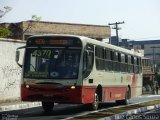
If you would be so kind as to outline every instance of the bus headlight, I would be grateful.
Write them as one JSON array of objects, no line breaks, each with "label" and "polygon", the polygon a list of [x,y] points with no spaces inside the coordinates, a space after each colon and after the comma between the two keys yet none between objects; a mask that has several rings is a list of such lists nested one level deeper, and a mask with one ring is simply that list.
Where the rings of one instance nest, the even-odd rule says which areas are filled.
[{"label": "bus headlight", "polygon": [[29,88],[31,86],[27,85],[26,84],[26,88]]},{"label": "bus headlight", "polygon": [[75,86],[71,86],[71,89],[75,89]]}]

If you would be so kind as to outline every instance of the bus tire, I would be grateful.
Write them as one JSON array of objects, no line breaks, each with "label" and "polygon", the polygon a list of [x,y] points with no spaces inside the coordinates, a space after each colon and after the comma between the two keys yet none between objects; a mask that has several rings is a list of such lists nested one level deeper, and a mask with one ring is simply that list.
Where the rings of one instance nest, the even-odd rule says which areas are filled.
[{"label": "bus tire", "polygon": [[128,86],[125,94],[125,99],[121,100],[116,100],[116,104],[119,105],[128,105],[129,104],[129,100],[131,97],[131,92],[129,88]]},{"label": "bus tire", "polygon": [[50,102],[42,102],[42,107],[45,112],[47,112],[47,113],[52,111],[54,106],[54,103]]},{"label": "bus tire", "polygon": [[94,97],[94,99],[92,103],[91,104],[91,109],[93,110],[97,110],[99,106],[99,98],[97,92],[95,92]]}]

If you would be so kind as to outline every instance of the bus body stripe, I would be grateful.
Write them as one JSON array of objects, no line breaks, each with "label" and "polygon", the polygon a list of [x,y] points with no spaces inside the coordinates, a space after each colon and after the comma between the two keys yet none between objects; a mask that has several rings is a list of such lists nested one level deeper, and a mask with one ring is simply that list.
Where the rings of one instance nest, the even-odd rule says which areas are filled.
[{"label": "bus body stripe", "polygon": [[[63,88],[59,88],[61,89],[52,86],[44,85],[30,85],[27,89],[25,85],[22,85],[21,88],[21,96],[23,101],[47,101],[61,103],[92,103],[94,98],[94,94],[96,91],[96,86],[76,86],[75,89],[72,89],[71,86],[66,86]],[[106,86],[102,88],[102,101],[105,102],[116,100],[124,99],[125,98],[126,88],[125,86]]]}]

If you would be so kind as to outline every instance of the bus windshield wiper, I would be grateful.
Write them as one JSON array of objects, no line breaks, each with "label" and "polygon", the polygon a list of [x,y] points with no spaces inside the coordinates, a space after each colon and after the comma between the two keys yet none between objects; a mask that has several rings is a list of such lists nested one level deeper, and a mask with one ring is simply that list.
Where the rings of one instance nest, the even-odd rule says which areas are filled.
[{"label": "bus windshield wiper", "polygon": [[34,64],[30,64],[30,65],[36,72],[36,68],[32,65]]}]

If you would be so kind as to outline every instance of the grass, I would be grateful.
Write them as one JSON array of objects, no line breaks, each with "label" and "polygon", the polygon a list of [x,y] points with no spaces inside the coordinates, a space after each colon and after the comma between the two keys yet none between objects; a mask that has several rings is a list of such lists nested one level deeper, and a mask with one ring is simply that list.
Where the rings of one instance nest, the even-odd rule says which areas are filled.
[{"label": "grass", "polygon": [[146,102],[133,105],[120,107],[116,108],[111,108],[101,111],[93,113],[92,113],[85,115],[73,118],[70,120],[96,120],[102,118],[111,116],[116,114],[125,112],[130,110],[137,109],[142,107],[149,106],[153,105],[160,104],[160,100],[152,100],[154,101],[150,101]]}]

